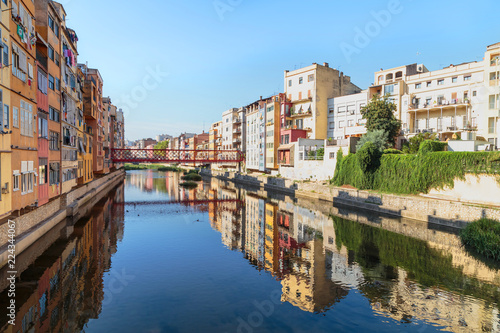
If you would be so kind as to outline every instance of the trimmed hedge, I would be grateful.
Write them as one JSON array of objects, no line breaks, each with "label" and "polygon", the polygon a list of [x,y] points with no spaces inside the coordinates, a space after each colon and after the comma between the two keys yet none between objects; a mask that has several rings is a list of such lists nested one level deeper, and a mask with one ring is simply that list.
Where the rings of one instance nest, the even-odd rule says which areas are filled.
[{"label": "trimmed hedge", "polygon": [[391,148],[387,149],[386,148],[383,152],[383,154],[402,154],[404,153],[400,150],[395,149]]},{"label": "trimmed hedge", "polygon": [[[423,154],[412,155],[406,154],[384,154],[380,159],[380,165],[374,173],[364,173],[361,168],[354,153],[344,157],[340,163],[340,167],[336,169],[332,183],[337,186],[350,185],[360,189],[370,189],[399,194],[411,194],[426,193],[433,188],[453,187],[455,178],[464,179],[466,173],[477,174],[498,174],[500,170],[500,153],[496,152],[431,152]],[[373,181],[369,180],[373,176]]]},{"label": "trimmed hedge", "polygon": [[468,224],[466,228],[462,230],[460,235],[463,244],[476,252],[486,257],[500,261],[500,222],[486,218],[482,218],[472,223]]}]

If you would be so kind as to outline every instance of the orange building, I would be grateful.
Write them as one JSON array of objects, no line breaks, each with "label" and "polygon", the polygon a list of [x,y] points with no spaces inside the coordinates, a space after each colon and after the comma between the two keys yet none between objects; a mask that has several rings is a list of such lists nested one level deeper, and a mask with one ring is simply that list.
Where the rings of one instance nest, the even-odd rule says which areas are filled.
[{"label": "orange building", "polygon": [[36,205],[38,194],[35,185],[37,181],[38,159],[37,150],[38,146],[37,123],[36,84],[35,75],[36,71],[35,62],[36,55],[35,14],[35,6],[32,0],[13,0],[11,13],[10,30],[12,59],[11,68],[11,96],[10,100],[12,111],[12,162],[13,178],[12,211],[18,211],[26,207]]},{"label": "orange building", "polygon": [[[36,0],[36,31],[41,40],[37,45],[37,60],[43,62],[42,58],[46,58],[47,81],[48,113],[48,155],[47,172],[48,194],[49,200],[61,194],[60,177],[61,151],[61,125],[60,121],[61,99],[61,66],[60,47],[61,23],[65,14],[63,7],[58,3],[48,0]],[[42,160],[41,166],[45,165]],[[43,173],[40,169],[39,174]],[[39,206],[41,202],[39,199]]]},{"label": "orange building", "polygon": [[93,160],[93,173],[104,173],[104,154],[103,145],[104,137],[103,133],[102,114],[103,109],[102,104],[102,94],[103,80],[98,70],[89,68],[84,64],[78,64],[79,67],[85,76],[83,102],[85,120],[87,124],[88,133],[92,133],[92,140],[93,144],[92,148]]}]

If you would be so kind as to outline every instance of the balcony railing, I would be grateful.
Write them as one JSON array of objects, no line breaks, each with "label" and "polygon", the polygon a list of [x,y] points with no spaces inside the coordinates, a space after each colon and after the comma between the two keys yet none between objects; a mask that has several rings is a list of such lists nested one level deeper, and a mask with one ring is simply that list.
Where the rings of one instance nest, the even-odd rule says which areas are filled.
[{"label": "balcony railing", "polygon": [[238,124],[242,122],[242,119],[238,117],[237,119],[236,117],[233,121],[234,124]]},{"label": "balcony railing", "polygon": [[312,114],[312,112],[310,111],[304,112],[300,112],[296,113],[292,111],[292,112],[289,117],[292,118],[303,117],[307,116],[311,116]]}]

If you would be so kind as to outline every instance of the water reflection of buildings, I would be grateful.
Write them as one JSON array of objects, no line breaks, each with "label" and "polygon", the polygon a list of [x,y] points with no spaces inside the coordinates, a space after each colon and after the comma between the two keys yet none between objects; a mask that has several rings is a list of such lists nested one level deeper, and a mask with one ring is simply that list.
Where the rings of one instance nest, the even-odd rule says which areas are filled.
[{"label": "water reflection of buildings", "polygon": [[[209,214],[213,228],[221,233],[222,242],[231,249],[241,251],[246,259],[257,269],[269,271],[282,285],[282,300],[309,312],[323,312],[328,310],[354,289],[359,290],[367,299],[375,312],[402,322],[421,320],[453,330],[500,331],[498,304],[500,292],[500,270],[488,269],[463,252],[459,244],[447,250],[445,244],[453,244],[456,235],[406,223],[360,215],[349,211],[349,218],[358,222],[336,218],[332,219],[329,215],[346,216],[346,211],[329,206],[325,213],[315,208],[316,204],[300,202],[300,206],[290,198],[268,199],[237,188],[230,184],[213,179],[210,191],[242,200],[246,203],[239,214],[229,211],[220,211],[217,205],[210,206]],[[420,239],[409,237],[401,230],[408,227],[408,236],[419,234]],[[390,226],[397,232],[392,232],[376,226]],[[455,264],[469,263],[469,268]],[[487,282],[478,278],[488,278]]]},{"label": "water reflection of buildings", "polygon": [[[0,327],[2,332],[74,332],[81,331],[86,322],[90,319],[98,317],[104,297],[103,286],[103,274],[111,266],[111,256],[117,251],[117,245],[123,237],[124,225],[124,213],[122,205],[112,205],[116,202],[123,202],[123,186],[120,186],[107,197],[99,202],[92,210],[91,215],[78,222],[74,227],[74,231],[68,239],[61,238],[51,246],[23,272],[17,282],[16,303],[17,309],[15,326],[8,325],[6,316],[0,318]],[[5,310],[8,301],[7,290],[3,290],[0,294],[0,306]]]}]

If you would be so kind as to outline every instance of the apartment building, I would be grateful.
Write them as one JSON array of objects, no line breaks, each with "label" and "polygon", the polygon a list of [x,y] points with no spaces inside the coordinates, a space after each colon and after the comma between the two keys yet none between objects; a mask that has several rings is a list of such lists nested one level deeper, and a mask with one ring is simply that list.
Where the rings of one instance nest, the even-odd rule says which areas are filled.
[{"label": "apartment building", "polygon": [[103,145],[104,137],[103,133],[102,116],[103,107],[102,106],[102,94],[103,80],[98,69],[89,68],[84,64],[78,64],[78,65],[85,77],[84,86],[84,91],[83,100],[85,121],[87,126],[87,133],[92,136],[92,141],[93,145],[92,149],[93,173],[103,173],[104,167],[104,154]]},{"label": "apartment building", "polygon": [[246,154],[246,169],[264,172],[265,170],[265,139],[266,117],[266,100],[263,100],[261,96],[260,99],[245,107],[246,113],[246,134],[245,138],[246,148],[245,152]]},{"label": "apartment building", "polygon": [[362,90],[351,82],[350,78],[337,70],[329,67],[328,62],[321,65],[315,63],[310,66],[292,71],[285,71],[284,80],[284,86],[285,96],[291,104],[287,110],[285,128],[303,130],[307,131],[307,138],[318,139],[327,139],[328,98],[357,93]]},{"label": "apartment building", "polygon": [[[13,177],[12,210],[17,211],[29,206],[37,205],[38,192],[34,185],[38,180],[36,175],[38,170],[38,154],[37,107],[36,103],[37,91],[35,78],[36,68],[35,61],[36,57],[35,10],[33,1],[13,0],[11,4],[10,37],[12,57],[10,84],[10,107],[4,100],[2,105],[3,117],[3,132],[9,127],[12,131],[12,150],[11,165]],[[10,124],[9,109],[12,108],[12,127]]]},{"label": "apartment building", "polygon": [[443,69],[410,75],[406,77],[407,92],[402,96],[402,128],[404,133],[411,136],[424,132],[437,133],[442,141],[452,138],[454,134],[467,130],[477,129],[478,119],[485,108],[485,102],[479,98],[478,93],[484,83],[483,73],[484,69],[482,62],[473,62],[457,65],[451,65]]},{"label": "apartment building", "polygon": [[239,131],[241,134],[241,130],[242,120],[238,116],[238,109],[232,108],[222,113],[222,150],[232,150],[238,142],[236,141],[239,140],[241,144],[241,139],[238,139],[235,132]]},{"label": "apartment building", "polygon": [[328,142],[333,143],[334,141],[341,140],[354,136],[355,137],[359,137],[366,133],[366,120],[362,118],[361,109],[368,104],[368,90],[365,90],[359,93],[328,99],[328,130],[327,134],[328,138]]},{"label": "apartment building", "polygon": [[110,97],[103,97],[103,113],[102,117],[104,142],[103,141],[104,157],[104,167],[105,173],[109,172],[112,163],[111,160],[111,149],[114,143],[114,136],[111,135],[114,128],[114,120],[116,116],[117,106],[113,105]]},{"label": "apartment building", "polygon": [[[61,47],[60,51],[62,55],[61,60],[61,96],[62,104],[61,123],[62,145],[61,152],[62,160],[61,164],[62,188],[61,193],[67,193],[77,185],[78,175],[83,172],[83,164],[80,165],[82,168],[79,168],[79,163],[78,155],[79,151],[78,144],[78,138],[83,136],[82,132],[83,124],[83,114],[80,114],[78,107],[80,103],[80,96],[77,90],[77,37],[73,30],[66,27],[65,19],[63,19],[61,29]],[[61,5],[62,13],[62,17],[67,17]]]},{"label": "apartment building", "polygon": [[42,39],[38,37],[36,44],[36,58],[37,94],[38,138],[38,184],[37,188],[38,192],[38,206],[46,204],[49,200],[48,164],[49,156],[49,134],[48,123],[49,113],[48,82],[48,69],[47,65],[48,59],[47,53],[48,47],[47,43]]},{"label": "apartment building", "polygon": [[0,211],[0,218],[8,216],[12,210],[13,183],[12,160],[12,147],[11,149],[13,120],[9,113],[5,113],[4,110],[10,110],[11,102],[11,70],[7,67],[10,63],[9,50],[11,47],[11,38],[9,32],[10,22],[12,19],[11,13],[7,10],[11,7],[4,2],[0,2],[0,6],[1,12],[0,16],[1,22],[0,31],[2,38],[1,44],[3,56],[0,60],[2,67],[0,71],[0,96],[1,100],[0,109],[1,114],[0,119]]},{"label": "apartment building", "polygon": [[500,43],[498,43],[487,46],[484,59],[484,69],[485,73],[484,78],[485,82],[483,90],[484,90],[483,96],[486,99],[487,105],[485,105],[485,115],[477,121],[478,130],[492,145],[493,143],[497,150],[500,146],[499,138],[500,128]]},{"label": "apartment building", "polygon": [[278,170],[278,149],[280,141],[280,122],[281,102],[284,100],[285,96],[284,94],[280,94],[272,97],[266,104],[266,123],[265,132],[266,130],[265,139],[265,168],[268,170]]},{"label": "apartment building", "polygon": [[212,124],[209,131],[209,150],[220,150],[222,145],[222,134],[221,136],[222,128],[222,121],[219,121]]},{"label": "apartment building", "polygon": [[[60,53],[61,45],[61,26],[65,13],[61,4],[48,0],[35,0],[36,14],[36,32],[40,40],[37,43],[37,60],[42,63],[46,60],[48,108],[48,132],[49,146],[47,166],[48,166],[48,192],[49,200],[56,197],[61,194],[61,96],[61,57]],[[39,205],[44,202],[43,198],[39,198]],[[44,163],[43,159],[40,164],[43,168]],[[42,169],[38,172],[42,175]]]}]

